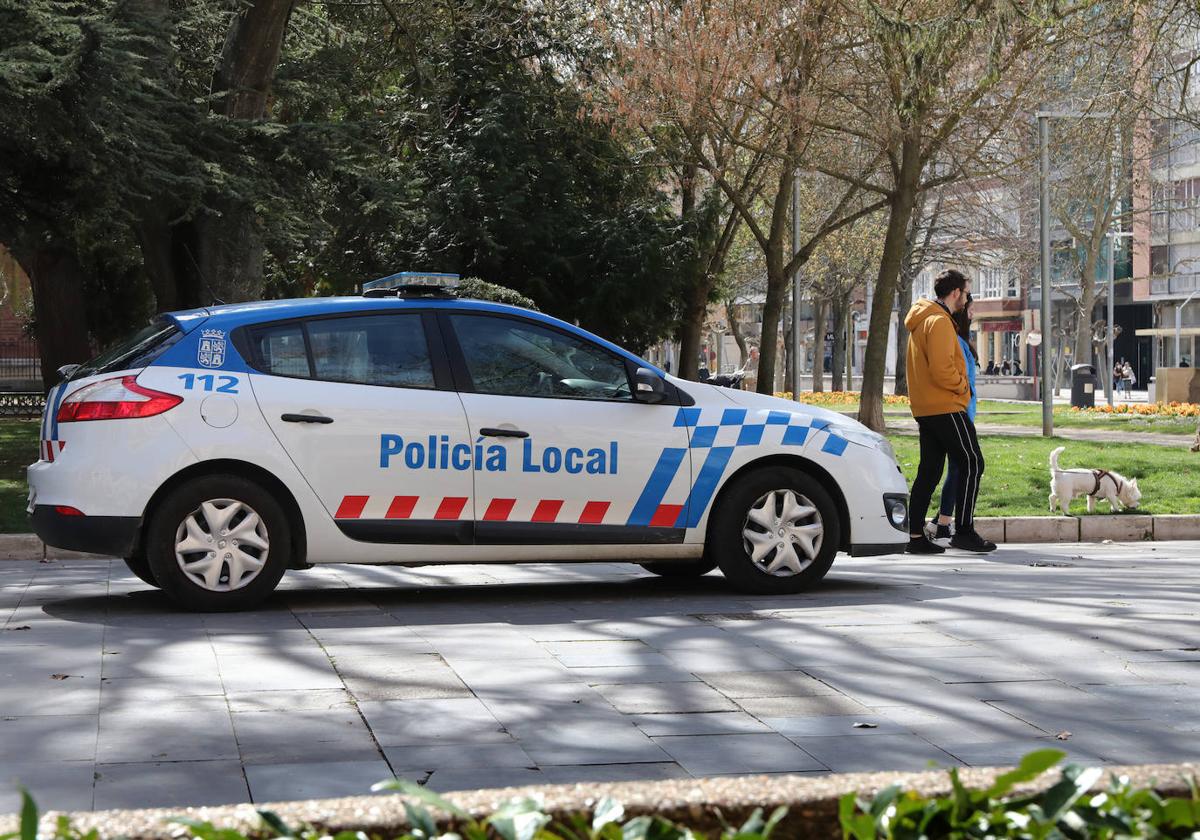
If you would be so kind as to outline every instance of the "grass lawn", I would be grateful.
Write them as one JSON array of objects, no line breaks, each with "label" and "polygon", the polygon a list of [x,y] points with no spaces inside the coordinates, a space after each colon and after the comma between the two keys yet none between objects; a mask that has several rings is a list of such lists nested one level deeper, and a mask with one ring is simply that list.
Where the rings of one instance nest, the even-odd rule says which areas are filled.
[{"label": "grass lawn", "polygon": [[25,468],[38,459],[38,448],[40,425],[38,421],[6,420],[0,422],[0,533],[26,533],[30,530],[25,511],[28,492],[25,477]]},{"label": "grass lawn", "polygon": [[[1200,484],[1195,480],[1196,468],[1200,466],[1200,453],[1149,444],[1127,443],[1097,443],[1036,437],[993,436],[979,438],[987,467],[981,483],[977,512],[979,516],[1048,515],[1049,473],[1048,459],[1050,451],[1060,445],[1067,448],[1060,458],[1062,468],[1101,468],[1113,470],[1129,478],[1137,478],[1143,497],[1138,513],[1200,513]],[[918,440],[916,436],[891,435],[901,468],[911,485],[918,463]],[[1074,500],[1071,513],[1087,514],[1084,500]],[[1100,503],[1098,513],[1108,513],[1107,503]],[[935,493],[934,505],[940,496]]]},{"label": "grass lawn", "polygon": [[[1091,414],[1071,411],[1069,407],[1056,406],[1054,412],[1055,428],[1102,429],[1120,431],[1186,435],[1190,436],[1196,434],[1198,423],[1197,418],[1179,417],[1147,417],[1132,415]],[[1003,402],[985,400],[979,403],[976,422],[1041,428],[1041,404]],[[885,406],[884,412],[885,420],[911,417],[908,408],[903,406]],[[841,413],[858,412],[858,402],[850,402],[822,406]]]}]

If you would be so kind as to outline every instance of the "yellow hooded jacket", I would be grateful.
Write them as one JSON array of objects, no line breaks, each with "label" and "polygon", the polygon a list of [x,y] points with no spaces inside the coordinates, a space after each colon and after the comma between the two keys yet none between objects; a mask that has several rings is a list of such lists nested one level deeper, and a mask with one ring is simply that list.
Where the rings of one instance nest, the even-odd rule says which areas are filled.
[{"label": "yellow hooded jacket", "polygon": [[954,323],[948,311],[937,301],[921,300],[913,305],[905,319],[905,325],[909,332],[906,357],[908,388],[913,417],[938,415],[966,411],[970,398],[965,358],[960,348]]}]

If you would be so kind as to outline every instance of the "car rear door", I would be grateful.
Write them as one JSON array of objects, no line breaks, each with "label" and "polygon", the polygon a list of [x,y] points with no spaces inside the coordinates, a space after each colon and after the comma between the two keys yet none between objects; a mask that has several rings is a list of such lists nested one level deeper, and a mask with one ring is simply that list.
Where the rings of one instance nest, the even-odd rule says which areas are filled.
[{"label": "car rear door", "polygon": [[274,434],[344,534],[355,540],[386,543],[469,544],[473,538],[472,450],[463,406],[452,385],[432,313],[384,311],[277,322],[249,328],[246,341],[255,371],[250,377],[257,400]]},{"label": "car rear door", "polygon": [[476,540],[478,544],[638,543],[683,541],[686,503],[691,483],[688,430],[677,405],[640,403],[633,398],[630,364],[609,349],[547,323],[515,316],[488,313],[446,312],[441,315],[442,329],[473,437],[482,451],[475,464]]}]

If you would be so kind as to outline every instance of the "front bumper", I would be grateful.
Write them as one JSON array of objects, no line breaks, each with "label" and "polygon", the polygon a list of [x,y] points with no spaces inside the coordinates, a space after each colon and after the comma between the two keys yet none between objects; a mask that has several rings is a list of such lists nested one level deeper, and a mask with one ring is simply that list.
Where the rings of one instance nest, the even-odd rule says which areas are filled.
[{"label": "front bumper", "polygon": [[128,557],[132,555],[137,544],[141,521],[139,517],[65,515],[55,510],[55,506],[35,504],[30,514],[31,528],[43,542],[56,548],[119,557]]}]

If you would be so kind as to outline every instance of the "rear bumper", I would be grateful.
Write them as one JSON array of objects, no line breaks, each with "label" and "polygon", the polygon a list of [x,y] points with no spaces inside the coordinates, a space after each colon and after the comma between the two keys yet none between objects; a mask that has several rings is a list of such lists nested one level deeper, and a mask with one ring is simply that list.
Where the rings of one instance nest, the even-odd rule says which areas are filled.
[{"label": "rear bumper", "polygon": [[894,554],[903,554],[907,546],[907,540],[896,543],[890,543],[850,544],[848,551],[850,557],[864,557]]},{"label": "rear bumper", "polygon": [[30,517],[32,528],[39,538],[48,545],[61,549],[121,557],[131,556],[136,545],[141,521],[139,517],[101,516],[72,516],[59,514],[52,505],[35,505]]}]

